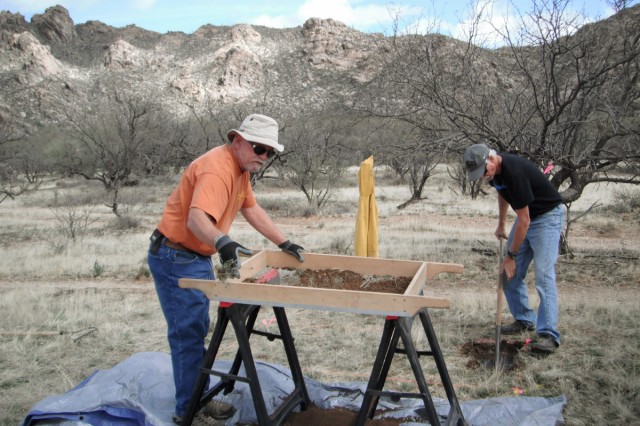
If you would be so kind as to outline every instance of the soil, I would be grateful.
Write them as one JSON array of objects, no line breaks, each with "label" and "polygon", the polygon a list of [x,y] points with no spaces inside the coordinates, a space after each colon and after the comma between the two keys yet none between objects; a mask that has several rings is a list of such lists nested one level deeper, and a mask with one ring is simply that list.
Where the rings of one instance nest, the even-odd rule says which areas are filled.
[{"label": "soil", "polygon": [[[327,410],[322,409],[314,405],[312,405],[305,410],[299,413],[291,413],[284,421],[284,426],[350,426],[355,424],[358,414],[359,413],[348,410],[342,408],[338,408]],[[412,420],[408,419],[368,419],[365,423],[366,426],[397,426]]]},{"label": "soil", "polygon": [[[465,367],[472,369],[482,368],[487,369],[494,369],[496,365],[495,353],[496,355],[496,340],[492,339],[478,339],[478,340],[467,342],[461,347],[461,352],[471,358]],[[507,340],[501,339],[500,344],[498,361],[500,369],[504,372],[521,369],[522,363],[517,356],[520,352],[529,351],[530,339],[524,341],[520,340]]]},{"label": "soil", "polygon": [[[404,294],[410,283],[413,277],[374,276],[372,275],[362,275],[353,271],[332,269],[313,270],[301,269],[279,269],[279,279],[281,285],[318,288],[389,293]],[[244,280],[244,282],[255,282],[259,281],[259,277],[253,277]]]},{"label": "soil", "polygon": [[296,285],[304,287],[311,287],[333,289],[340,289],[356,291],[365,291],[391,293],[403,294],[406,290],[411,281],[412,277],[373,276],[363,275],[351,271],[331,269],[325,269],[321,270],[298,270],[294,272],[299,276]]},{"label": "soil", "polygon": [[[349,426],[354,425],[357,419],[358,412],[351,411],[343,408],[322,409],[312,404],[305,411],[289,414],[283,421],[283,426]],[[397,426],[414,420],[410,419],[393,419],[367,419],[364,426]],[[197,414],[192,425],[197,426],[221,426],[225,424],[225,420],[214,420]],[[242,426],[255,426],[252,424],[248,425],[239,425]]]}]

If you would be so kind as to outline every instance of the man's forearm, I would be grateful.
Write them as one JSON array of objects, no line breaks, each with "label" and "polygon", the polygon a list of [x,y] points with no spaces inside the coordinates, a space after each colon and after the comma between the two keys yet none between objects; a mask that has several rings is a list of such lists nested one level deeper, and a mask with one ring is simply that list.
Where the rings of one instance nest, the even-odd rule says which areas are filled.
[{"label": "man's forearm", "polygon": [[499,215],[499,226],[504,226],[506,222],[507,210],[508,212],[509,205],[504,198],[500,195],[498,195]]},{"label": "man's forearm", "polygon": [[187,228],[202,242],[212,247],[215,247],[215,239],[224,234],[215,225],[211,217],[204,212],[204,211],[197,208],[191,208],[189,214]]},{"label": "man's forearm", "polygon": [[275,244],[278,245],[287,240],[283,233],[279,230],[265,211],[257,203],[254,207],[242,209],[241,212],[249,224],[261,234]]}]

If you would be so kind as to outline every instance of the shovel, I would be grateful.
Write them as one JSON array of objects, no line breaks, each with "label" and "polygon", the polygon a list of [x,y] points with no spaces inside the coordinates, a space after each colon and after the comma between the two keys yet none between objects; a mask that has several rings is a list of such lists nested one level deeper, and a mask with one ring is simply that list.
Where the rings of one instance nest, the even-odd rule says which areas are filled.
[{"label": "shovel", "polygon": [[503,255],[503,241],[500,237],[499,256],[498,255],[499,263],[499,271],[497,291],[497,302],[496,325],[496,331],[495,329],[496,337],[495,360],[495,366],[497,372],[500,368],[500,350],[501,328],[502,295],[502,289],[503,275],[500,271],[504,256]]}]

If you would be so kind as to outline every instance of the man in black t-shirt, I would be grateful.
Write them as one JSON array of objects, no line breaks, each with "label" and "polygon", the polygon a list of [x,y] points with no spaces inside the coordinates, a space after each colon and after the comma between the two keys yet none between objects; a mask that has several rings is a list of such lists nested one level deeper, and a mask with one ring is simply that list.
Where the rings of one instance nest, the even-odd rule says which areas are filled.
[{"label": "man in black t-shirt", "polygon": [[[468,147],[464,154],[464,162],[469,180],[487,179],[498,192],[499,220],[495,235],[499,239],[507,239],[507,253],[500,267],[500,273],[505,273],[506,277],[503,288],[509,308],[515,320],[511,325],[501,327],[501,334],[514,334],[535,329],[539,337],[532,347],[533,351],[543,353],[553,353],[560,344],[560,334],[557,329],[558,317],[558,304],[555,269],[559,248],[560,235],[564,220],[564,212],[561,196],[536,165],[524,158],[506,153],[498,153],[483,144],[476,144]],[[528,294],[525,279],[528,267],[534,261],[536,287],[540,301],[537,313],[529,307]],[[507,211],[510,205],[517,215],[508,237],[505,230]]]}]

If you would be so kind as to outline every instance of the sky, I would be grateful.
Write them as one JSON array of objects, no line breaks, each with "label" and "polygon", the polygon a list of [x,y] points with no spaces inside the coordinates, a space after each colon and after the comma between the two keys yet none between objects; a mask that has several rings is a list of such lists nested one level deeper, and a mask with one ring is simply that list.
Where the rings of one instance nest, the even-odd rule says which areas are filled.
[{"label": "sky", "polygon": [[[122,27],[132,24],[145,29],[161,33],[172,31],[192,33],[203,25],[233,25],[242,23],[277,28],[290,28],[300,26],[309,18],[332,18],[360,31],[371,33],[393,34],[395,21],[401,30],[425,32],[432,30],[464,40],[465,23],[469,15],[471,0],[269,0],[181,0],[0,0],[0,10],[22,14],[28,22],[33,14],[42,14],[49,7],[58,4],[66,8],[75,24],[81,24],[91,20],[96,20],[115,27]],[[535,0],[482,0],[490,5],[485,11],[491,10],[491,24],[500,26],[518,10],[523,11],[529,10]],[[568,0],[568,10],[583,11],[587,18],[585,22],[595,21],[606,18],[614,13],[610,5],[611,0]],[[632,0],[633,5],[640,0]]]}]

